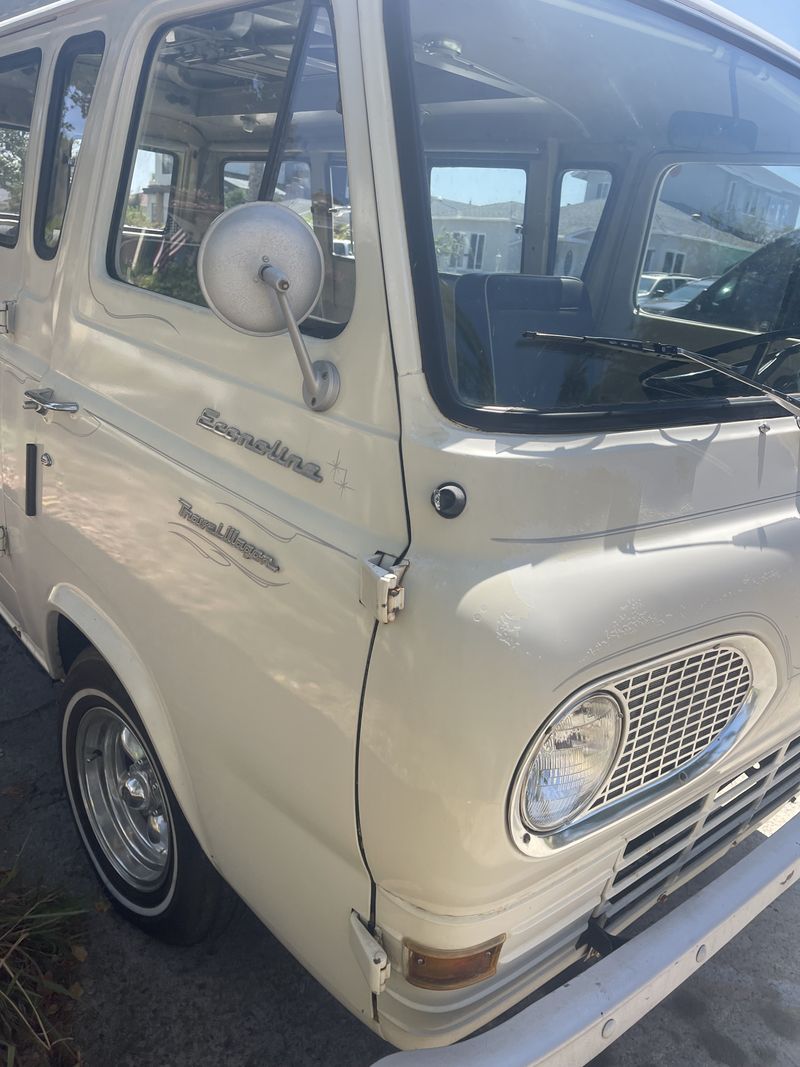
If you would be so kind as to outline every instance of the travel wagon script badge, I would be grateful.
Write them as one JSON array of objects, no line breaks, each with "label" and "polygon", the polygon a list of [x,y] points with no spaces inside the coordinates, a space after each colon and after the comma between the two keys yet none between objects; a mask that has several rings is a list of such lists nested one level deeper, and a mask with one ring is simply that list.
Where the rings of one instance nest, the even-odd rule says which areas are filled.
[{"label": "travel wagon script badge", "polygon": [[219,435],[226,439],[316,482],[323,482],[320,465],[304,461],[300,456],[292,452],[278,439],[272,444],[263,439],[256,438],[251,434],[244,432],[220,419],[220,412],[210,408],[204,408],[197,420],[197,424],[203,428]]},{"label": "travel wagon script badge", "polygon": [[180,508],[179,513],[180,518],[242,553],[244,559],[256,564],[260,564],[274,572],[280,572],[280,567],[274,558],[268,553],[240,536],[240,531],[232,525],[221,522],[217,523],[194,512],[192,504],[184,499],[179,497]]}]

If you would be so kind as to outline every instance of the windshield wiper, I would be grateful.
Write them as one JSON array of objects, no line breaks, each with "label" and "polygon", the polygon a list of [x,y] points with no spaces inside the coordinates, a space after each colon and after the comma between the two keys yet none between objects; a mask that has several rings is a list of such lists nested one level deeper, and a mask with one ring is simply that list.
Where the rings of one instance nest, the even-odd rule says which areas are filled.
[{"label": "windshield wiper", "polygon": [[800,325],[794,324],[793,326],[782,329],[736,337],[732,340],[712,346],[703,350],[701,354],[711,356],[721,355],[751,346],[769,343],[773,341],[795,336],[800,334]]},{"label": "windshield wiper", "polygon": [[796,400],[786,393],[765,384],[752,377],[734,370],[720,361],[706,355],[676,346],[653,341],[610,337],[582,336],[575,336],[534,331],[525,331],[522,335],[525,340],[556,340],[579,344],[590,344],[600,347],[628,350],[647,355],[656,355],[669,361],[682,362],[692,362],[719,373],[737,382],[751,387],[770,397],[778,404],[795,417],[800,427],[800,401]]}]

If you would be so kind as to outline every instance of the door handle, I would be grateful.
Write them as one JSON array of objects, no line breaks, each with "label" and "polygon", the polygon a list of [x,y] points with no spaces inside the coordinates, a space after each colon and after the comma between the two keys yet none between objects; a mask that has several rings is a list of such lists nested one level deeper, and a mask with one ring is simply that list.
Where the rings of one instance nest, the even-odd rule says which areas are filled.
[{"label": "door handle", "polygon": [[37,411],[41,416],[49,412],[78,413],[79,405],[74,402],[60,402],[53,399],[54,393],[53,389],[40,389],[38,390],[28,390],[24,391],[25,400],[23,404],[24,409]]}]

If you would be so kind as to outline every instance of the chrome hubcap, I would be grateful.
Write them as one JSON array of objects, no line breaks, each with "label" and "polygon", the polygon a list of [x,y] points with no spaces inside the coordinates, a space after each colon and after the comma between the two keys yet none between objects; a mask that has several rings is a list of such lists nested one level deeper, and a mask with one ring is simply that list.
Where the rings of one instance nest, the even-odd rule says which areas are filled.
[{"label": "chrome hubcap", "polygon": [[149,891],[158,888],[166,878],[172,844],[168,812],[160,780],[141,741],[126,723],[110,708],[96,707],[87,712],[81,720],[76,737],[76,761],[81,796],[94,835],[113,868],[132,888]]}]

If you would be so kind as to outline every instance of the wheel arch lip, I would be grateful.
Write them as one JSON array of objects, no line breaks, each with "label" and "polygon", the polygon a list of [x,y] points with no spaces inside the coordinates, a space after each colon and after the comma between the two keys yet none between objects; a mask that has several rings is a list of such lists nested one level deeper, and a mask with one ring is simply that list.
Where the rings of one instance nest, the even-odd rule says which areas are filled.
[{"label": "wheel arch lip", "polygon": [[58,644],[58,618],[63,615],[81,632],[114,672],[133,703],[147,731],[150,740],[185,817],[207,856],[214,861],[207,847],[207,841],[190,775],[184,761],[171,719],[156,682],[130,639],[97,603],[82,590],[68,583],[60,583],[53,587],[48,598],[49,608],[47,620],[47,658],[54,676],[63,675]]}]

